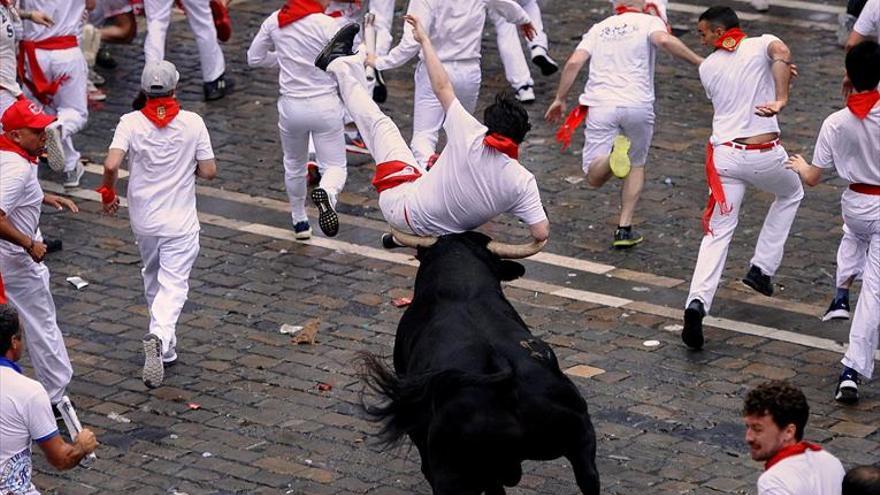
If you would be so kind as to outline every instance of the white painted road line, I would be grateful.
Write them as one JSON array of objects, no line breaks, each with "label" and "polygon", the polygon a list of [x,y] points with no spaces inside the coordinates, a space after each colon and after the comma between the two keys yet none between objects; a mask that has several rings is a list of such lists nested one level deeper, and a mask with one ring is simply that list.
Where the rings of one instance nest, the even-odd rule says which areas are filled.
[{"label": "white painted road line", "polygon": [[[210,214],[200,213],[199,218],[202,223],[272,238],[302,243],[336,251],[408,266],[418,266],[418,262],[412,256],[333,239],[315,237],[308,241],[296,241],[293,232],[289,230],[256,223],[251,223]],[[518,279],[508,284],[509,286],[578,301],[637,312],[678,320],[682,310],[627,299],[605,294],[580,290],[528,279]],[[704,321],[705,326],[718,328],[742,334],[753,335],[808,347],[840,353],[845,351],[846,346],[831,340],[730,319],[707,317]],[[65,192],[64,188],[56,183],[41,181],[44,190],[100,203],[100,195],[95,191],[80,189]],[[122,206],[128,205],[124,198],[120,198]],[[880,352],[876,352],[874,357],[880,361]]]}]

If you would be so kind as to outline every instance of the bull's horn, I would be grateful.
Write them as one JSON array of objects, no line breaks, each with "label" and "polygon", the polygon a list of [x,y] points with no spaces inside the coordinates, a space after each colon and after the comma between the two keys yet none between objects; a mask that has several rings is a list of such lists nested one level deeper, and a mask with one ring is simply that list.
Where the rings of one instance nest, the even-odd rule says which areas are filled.
[{"label": "bull's horn", "polygon": [[541,251],[547,242],[546,240],[540,241],[535,240],[527,244],[508,244],[495,241],[490,241],[487,246],[488,250],[499,257],[509,259],[520,259],[529,257]]},{"label": "bull's horn", "polygon": [[433,246],[437,241],[437,237],[425,237],[404,233],[392,228],[391,231],[393,238],[399,243],[405,246],[415,248],[427,248]]}]

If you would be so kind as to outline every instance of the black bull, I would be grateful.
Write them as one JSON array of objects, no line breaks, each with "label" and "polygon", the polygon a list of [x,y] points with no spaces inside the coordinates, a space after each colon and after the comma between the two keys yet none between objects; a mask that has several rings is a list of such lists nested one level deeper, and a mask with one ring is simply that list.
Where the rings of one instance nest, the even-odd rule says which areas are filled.
[{"label": "black bull", "polygon": [[555,354],[548,345],[534,336],[502,292],[500,280],[513,280],[525,274],[522,264],[500,259],[485,248],[490,238],[472,232],[441,237],[433,247],[419,250],[420,267],[417,274],[413,301],[400,320],[395,340],[393,372],[375,356],[364,354],[364,381],[388,400],[383,406],[365,406],[374,419],[384,421],[381,438],[388,445],[396,444],[407,434],[420,452],[422,470],[436,495],[504,495],[504,486],[516,486],[522,477],[522,460],[551,460],[565,455],[572,465],[579,488],[585,494],[599,494],[600,484],[595,462],[596,440],[586,403],[573,383],[561,372]]}]

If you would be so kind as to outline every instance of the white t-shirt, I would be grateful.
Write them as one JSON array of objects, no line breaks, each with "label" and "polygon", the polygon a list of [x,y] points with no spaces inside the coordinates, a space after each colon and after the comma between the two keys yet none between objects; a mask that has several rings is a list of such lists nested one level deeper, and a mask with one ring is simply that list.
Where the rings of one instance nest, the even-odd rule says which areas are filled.
[{"label": "white t-shirt", "polygon": [[536,224],[546,219],[535,177],[517,161],[483,144],[488,129],[466,111],[457,99],[448,110],[444,127],[449,141],[432,169],[417,181],[415,190],[406,203],[407,214],[414,231],[420,235],[439,235],[462,232],[478,228],[502,213],[511,213],[528,225]]},{"label": "white t-shirt", "polygon": [[[39,229],[39,223],[44,195],[38,180],[38,167],[16,153],[5,151],[0,151],[0,208],[6,215],[11,224],[22,233],[38,242],[43,241]],[[0,239],[0,255],[25,253],[24,248]]]},{"label": "white t-shirt", "polygon": [[279,82],[281,95],[296,98],[308,98],[338,93],[335,81],[328,73],[317,68],[314,64],[316,57],[341,27],[337,19],[323,14],[312,14],[282,28],[279,27],[277,11],[266,19],[252,42],[247,54],[249,65],[253,67],[280,67]]},{"label": "white t-shirt", "polygon": [[776,100],[775,85],[771,69],[772,61],[768,53],[768,46],[779,38],[766,34],[759,37],[743,39],[736,51],[730,52],[719,48],[708,56],[699,67],[700,78],[708,96],[712,101],[714,108],[713,131],[711,142],[716,145],[738,138],[745,138],[762,134],[780,131],[776,117],[762,117],[755,115],[755,106]]},{"label": "white t-shirt", "polygon": [[758,495],[840,495],[842,490],[842,481],[845,474],[844,468],[839,460],[825,450],[815,451],[808,450],[802,454],[789,457],[780,461],[760,476],[757,483]]},{"label": "white t-shirt", "polygon": [[127,192],[132,230],[136,235],[166,237],[176,237],[190,234],[199,230],[199,222],[197,217],[195,183],[196,161],[213,159],[214,155],[207,128],[199,115],[182,109],[175,119],[164,128],[158,128],[139,111],[129,113],[121,117],[110,148],[126,151],[130,174]]},{"label": "white t-shirt", "polygon": [[[851,183],[860,183],[880,186],[880,105],[876,105],[864,120],[860,120],[847,108],[837,111],[825,119],[817,139],[812,162],[817,166],[823,168],[836,168],[838,176]],[[842,195],[842,207],[845,214],[852,217],[867,220],[880,220],[880,196],[867,195],[855,192],[847,188]]]},{"label": "white t-shirt", "polygon": [[0,493],[22,495],[39,495],[31,480],[32,463],[31,458],[31,441],[40,442],[50,439],[59,433],[47,392],[38,382],[22,375],[14,369],[0,365],[0,428]]},{"label": "white t-shirt", "polygon": [[588,106],[614,106],[633,107],[652,106],[655,100],[654,87],[654,72],[656,49],[649,39],[653,32],[668,32],[665,23],[656,16],[630,12],[612,16],[596,24],[584,35],[576,49],[590,53],[589,76],[582,94],[579,99],[580,104]]},{"label": "white t-shirt", "polygon": [[13,9],[0,4],[0,87],[8,91],[14,96],[20,95],[22,91],[17,81],[17,61],[16,57],[17,49],[17,40],[22,36],[22,23]]},{"label": "white t-shirt", "polygon": [[82,32],[85,9],[85,2],[78,0],[20,0],[20,9],[29,11],[38,10],[48,15],[55,23],[50,27],[42,26],[36,23],[30,22],[24,24],[24,39],[37,41],[60,36],[80,36]]},{"label": "white t-shirt", "polygon": [[853,29],[864,37],[877,37],[878,42],[880,42],[880,0],[868,0],[854,25]]}]

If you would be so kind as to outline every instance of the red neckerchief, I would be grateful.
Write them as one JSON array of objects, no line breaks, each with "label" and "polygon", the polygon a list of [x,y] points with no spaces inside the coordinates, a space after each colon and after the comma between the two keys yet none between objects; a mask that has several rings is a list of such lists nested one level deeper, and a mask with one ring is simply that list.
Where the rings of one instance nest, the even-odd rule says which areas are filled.
[{"label": "red neckerchief", "polygon": [[511,139],[505,136],[495,133],[488,133],[483,141],[485,145],[494,149],[504,154],[513,159],[517,160],[519,155],[519,145]]},{"label": "red neckerchief", "polygon": [[822,450],[821,446],[807,442],[802,441],[795,444],[785,447],[780,450],[770,459],[765,464],[765,470],[769,470],[774,465],[786,458],[802,454],[807,450],[814,451],[818,451]]},{"label": "red neckerchief", "polygon": [[876,89],[871,91],[855,93],[851,93],[847,99],[847,107],[855,116],[861,120],[864,120],[878,101],[880,101],[880,92]]},{"label": "red neckerchief", "polygon": [[632,7],[622,5],[615,8],[615,12],[618,16],[619,15],[629,12],[634,13],[643,13],[643,11],[636,9]]},{"label": "red neckerchief", "polygon": [[278,16],[279,26],[282,28],[309,15],[324,12],[324,8],[315,0],[288,0],[286,4],[280,9]]},{"label": "red neckerchief", "polygon": [[146,105],[140,111],[154,124],[159,128],[163,128],[172,122],[178,114],[180,110],[179,102],[173,97],[162,97],[160,98],[152,98],[148,99]]},{"label": "red neckerchief", "polygon": [[720,205],[720,214],[726,215],[732,212],[732,206],[727,202],[722,182],[714,164],[714,147],[710,141],[706,148],[705,170],[709,191],[708,201],[702,217],[702,224],[704,235],[713,234],[710,224],[716,204]]},{"label": "red neckerchief", "polygon": [[571,140],[574,132],[584,121],[588,114],[588,107],[583,105],[578,105],[572,109],[557,132],[556,137],[556,141],[562,144],[561,151],[565,151],[571,144]]},{"label": "red neckerchief", "polygon": [[748,36],[740,28],[736,27],[724,32],[714,43],[715,47],[731,52],[735,51],[738,47],[742,40]]},{"label": "red neckerchief", "polygon": [[[10,7],[11,5],[11,0],[0,0],[0,5],[7,6],[5,7]],[[0,284],[0,287],[2,287],[2,284]]]},{"label": "red neckerchief", "polygon": [[[0,274],[0,304],[7,304],[8,302],[6,296],[4,287],[3,283],[2,274]],[[4,0],[0,0],[1,3]]]},{"label": "red neckerchief", "polygon": [[36,165],[38,161],[38,156],[33,156],[4,134],[0,135],[0,136],[0,151],[6,151],[18,154],[33,164]]}]

